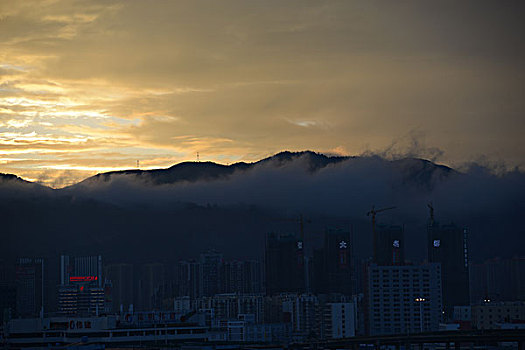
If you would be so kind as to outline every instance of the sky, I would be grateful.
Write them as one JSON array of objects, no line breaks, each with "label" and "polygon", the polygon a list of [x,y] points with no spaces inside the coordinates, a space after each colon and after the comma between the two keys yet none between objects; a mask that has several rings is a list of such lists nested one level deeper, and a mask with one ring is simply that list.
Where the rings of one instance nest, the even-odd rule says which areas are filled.
[{"label": "sky", "polygon": [[121,1],[1,0],[0,5],[0,172],[13,174],[54,187],[64,187],[99,172],[136,168],[147,169],[167,167],[182,161],[208,160],[226,164],[238,161],[253,161],[284,150],[308,150],[341,155],[379,154],[387,157],[418,156],[456,167],[474,161],[524,169],[525,159],[525,23],[525,7],[521,1],[204,1]]}]

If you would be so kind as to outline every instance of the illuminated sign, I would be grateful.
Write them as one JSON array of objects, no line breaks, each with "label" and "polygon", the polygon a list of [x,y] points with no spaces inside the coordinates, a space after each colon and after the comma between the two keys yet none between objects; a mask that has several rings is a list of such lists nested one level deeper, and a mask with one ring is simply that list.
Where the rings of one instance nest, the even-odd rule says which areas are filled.
[{"label": "illuminated sign", "polygon": [[70,276],[69,280],[71,281],[69,282],[87,282],[94,281],[98,280],[98,276]]},{"label": "illuminated sign", "polygon": [[433,242],[433,246],[437,248],[438,247],[440,247],[440,240],[434,240]]},{"label": "illuminated sign", "polygon": [[398,240],[394,240],[393,243],[393,247],[398,248],[400,247],[400,241]]},{"label": "illuminated sign", "polygon": [[297,244],[297,248],[299,249],[303,249],[303,242],[302,241],[298,241]]},{"label": "illuminated sign", "polygon": [[347,243],[345,241],[341,241],[339,244],[339,248],[342,249],[346,249],[347,247]]}]

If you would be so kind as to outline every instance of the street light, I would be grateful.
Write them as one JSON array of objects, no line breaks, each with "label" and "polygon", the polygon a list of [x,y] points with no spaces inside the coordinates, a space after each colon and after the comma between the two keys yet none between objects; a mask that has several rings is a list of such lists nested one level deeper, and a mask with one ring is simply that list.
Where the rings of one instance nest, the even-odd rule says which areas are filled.
[{"label": "street light", "polygon": [[415,301],[418,303],[419,303],[420,314],[419,319],[420,317],[420,333],[424,332],[423,331],[423,311],[422,306],[423,302],[427,301],[427,299],[420,297],[416,298],[415,297]]}]

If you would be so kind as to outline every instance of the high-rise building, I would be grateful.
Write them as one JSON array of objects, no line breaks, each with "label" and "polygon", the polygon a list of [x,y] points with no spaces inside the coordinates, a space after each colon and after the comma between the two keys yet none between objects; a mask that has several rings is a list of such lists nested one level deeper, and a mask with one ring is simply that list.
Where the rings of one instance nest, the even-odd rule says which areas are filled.
[{"label": "high-rise building", "polygon": [[200,291],[203,296],[212,296],[221,292],[221,274],[223,262],[223,255],[217,252],[212,250],[205,253],[200,254]]},{"label": "high-rise building", "polygon": [[397,265],[402,265],[405,263],[404,230],[403,226],[397,225],[376,224],[375,229],[376,237],[374,251],[377,255],[374,262],[378,265],[382,266]]},{"label": "high-rise building", "polygon": [[106,313],[105,294],[104,288],[93,286],[83,286],[79,284],[70,284],[70,285],[59,286],[59,302],[58,300],[60,314],[70,316],[94,316]]},{"label": "high-rise building", "polygon": [[261,267],[259,261],[229,261],[222,264],[221,281],[221,293],[237,293],[241,294],[252,293],[261,293]]},{"label": "high-rise building", "polygon": [[313,282],[312,284],[314,293],[339,293],[347,295],[355,294],[356,290],[356,278],[352,246],[351,235],[349,231],[330,229],[326,229],[324,237],[324,245],[322,249],[314,250],[313,265]]},{"label": "high-rise building", "polygon": [[265,258],[266,294],[270,295],[282,292],[304,292],[306,288],[305,283],[305,273],[304,262],[303,241],[294,235],[290,234],[269,233],[266,237]]},{"label": "high-rise building", "polygon": [[433,219],[433,214],[428,224],[428,239],[427,243],[428,251],[428,259],[430,263],[441,263],[441,271],[443,295],[443,304],[446,317],[448,318],[452,317],[454,306],[470,305],[469,290],[469,272],[468,261],[467,238],[467,230],[459,227],[453,224],[445,225],[441,225]]},{"label": "high-rise building", "polygon": [[140,267],[139,272],[137,298],[137,309],[140,310],[146,311],[154,309],[158,309],[162,307],[162,300],[163,296],[162,292],[166,281],[165,276],[165,269],[163,264],[159,263],[148,263],[150,264],[145,264]]},{"label": "high-rise building", "polygon": [[60,261],[60,278],[61,284],[58,291],[58,304],[59,312],[64,315],[89,316],[111,312],[111,301],[109,300],[110,286],[104,283],[102,273],[102,256],[96,256],[76,257],[62,255]]},{"label": "high-rise building", "polygon": [[370,335],[411,333],[433,331],[439,330],[439,324],[441,320],[442,312],[441,283],[441,264],[433,263],[416,266],[405,265],[401,266],[379,266],[372,263],[368,268],[368,280],[367,297],[369,330]]},{"label": "high-rise building", "polygon": [[102,256],[92,256],[78,257],[61,255],[60,263],[61,285],[75,285],[82,283],[85,285],[101,287],[103,286],[102,271]]},{"label": "high-rise building", "polygon": [[494,302],[513,301],[525,301],[525,257],[514,257],[509,259],[494,258],[488,260],[481,264],[471,264],[469,272],[470,276],[470,288],[471,302],[477,304],[489,299]]},{"label": "high-rise building", "polygon": [[5,283],[0,283],[0,324],[2,324],[10,319],[16,315],[16,300],[17,302],[16,293],[16,286],[11,284]]},{"label": "high-rise building", "polygon": [[11,277],[9,266],[5,260],[0,260],[0,324],[6,322],[12,317],[16,316],[16,286]]},{"label": "high-rise building", "polygon": [[17,260],[16,269],[16,283],[17,315],[23,317],[36,317],[43,311],[44,303],[45,283],[44,270],[45,266],[43,258],[21,258]]},{"label": "high-rise building", "polygon": [[192,300],[193,300],[201,295],[200,288],[200,264],[193,260],[188,261],[179,261],[177,268],[177,276],[178,296],[182,297],[187,296]]},{"label": "high-rise building", "polygon": [[116,312],[126,312],[134,302],[133,265],[122,263],[117,264],[112,264],[105,266],[104,271],[105,279],[111,281],[112,287],[112,294],[113,310]]}]

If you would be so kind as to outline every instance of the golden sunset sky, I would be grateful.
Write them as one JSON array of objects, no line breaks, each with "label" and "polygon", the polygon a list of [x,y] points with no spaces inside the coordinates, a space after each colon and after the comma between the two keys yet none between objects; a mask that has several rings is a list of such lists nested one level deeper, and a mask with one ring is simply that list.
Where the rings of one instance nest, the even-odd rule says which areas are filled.
[{"label": "golden sunset sky", "polygon": [[521,167],[525,158],[525,45],[524,6],[519,1],[135,1],[0,0],[0,171],[59,188],[102,171],[135,168],[138,159],[142,169],[167,167],[181,161],[199,159],[226,163],[256,160],[282,150],[307,150],[348,155],[377,152],[392,156],[403,154],[432,158],[450,166],[481,159]]}]

